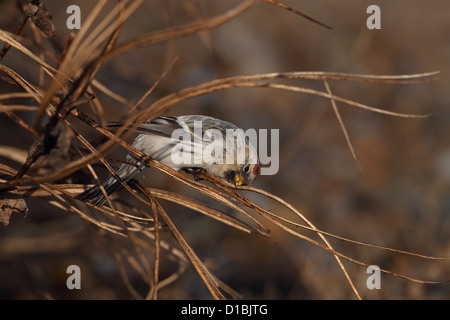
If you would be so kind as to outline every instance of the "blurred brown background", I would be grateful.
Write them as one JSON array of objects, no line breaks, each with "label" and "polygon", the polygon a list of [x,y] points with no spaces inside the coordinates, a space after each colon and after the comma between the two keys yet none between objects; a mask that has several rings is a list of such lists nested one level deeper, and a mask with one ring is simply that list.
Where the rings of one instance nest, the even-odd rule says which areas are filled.
[{"label": "blurred brown background", "polygon": [[[267,3],[260,3],[230,22],[211,31],[132,51],[112,59],[101,70],[97,79],[112,90],[133,102],[137,101],[177,56],[179,60],[148,101],[188,86],[221,77],[274,72],[305,71],[322,71],[385,75],[420,73],[441,70],[440,80],[420,84],[406,85],[371,84],[329,81],[334,94],[373,106],[398,112],[432,115],[425,119],[395,118],[339,104],[340,111],[363,170],[353,160],[329,101],[316,96],[266,89],[235,89],[214,93],[184,102],[170,109],[169,114],[206,114],[232,122],[244,128],[280,128],[280,170],[276,176],[260,176],[254,186],[274,193],[294,205],[320,229],[352,239],[434,256],[450,256],[450,111],[449,107],[450,33],[450,3],[444,0],[348,1],[282,1],[333,28],[327,29]],[[45,298],[88,299],[92,298],[127,299],[131,296],[122,281],[114,259],[114,249],[127,246],[127,240],[101,231],[75,215],[67,215],[40,199],[31,199],[27,201],[30,212],[26,217],[15,215],[7,227],[0,226],[0,299]],[[188,242],[219,278],[248,299],[351,299],[356,298],[331,254],[273,227],[271,238],[241,233],[197,213],[175,206],[168,206],[167,210]],[[221,13],[239,1],[171,1],[146,1],[125,25],[119,42],[138,35]],[[450,279],[449,262],[425,260],[333,240],[332,244],[339,251],[363,262],[416,278],[442,281]],[[446,284],[430,285],[420,284],[382,274],[381,290],[368,290],[366,268],[344,261],[345,265],[364,299],[450,299],[450,286]],[[159,293],[160,298],[175,299],[185,298],[202,299],[211,297],[193,268],[189,268],[176,282]],[[46,1],[45,6],[52,12],[58,41],[64,45],[70,32],[66,27],[66,6],[77,3],[81,9],[83,22],[94,5],[93,1]],[[35,138],[20,128],[7,117],[0,114],[0,146],[13,146],[27,150]],[[1,62],[36,84],[38,74],[36,64],[13,49]],[[0,8],[0,28],[13,32],[21,18],[14,1],[4,0]],[[147,185],[184,190],[188,196],[197,196],[150,169],[144,175]],[[70,291],[65,287],[67,265],[78,264],[82,271],[82,290]],[[377,3],[381,9],[381,30],[368,30],[366,8]],[[108,120],[115,120],[126,111],[115,101],[99,93],[99,98],[108,109]],[[280,215],[287,215],[286,210],[263,198],[248,194],[254,201]],[[324,91],[323,82],[295,81],[299,85]],[[168,276],[177,269],[169,263],[161,265],[161,277]],[[136,274],[134,285],[142,295],[148,289]],[[12,91],[11,86],[0,83],[0,93]],[[18,113],[25,121],[32,121],[27,113]],[[20,164],[1,159],[8,164],[18,169]]]}]

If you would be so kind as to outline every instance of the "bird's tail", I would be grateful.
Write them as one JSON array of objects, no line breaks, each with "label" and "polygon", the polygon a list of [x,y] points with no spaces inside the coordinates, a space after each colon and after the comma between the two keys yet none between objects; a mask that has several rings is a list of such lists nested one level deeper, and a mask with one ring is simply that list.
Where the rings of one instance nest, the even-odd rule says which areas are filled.
[{"label": "bird's tail", "polygon": [[[91,188],[76,196],[76,199],[83,201],[87,201],[96,206],[100,207],[106,202],[106,198],[99,186],[95,186]],[[143,169],[144,166],[139,163],[135,166],[126,164],[122,164],[118,171],[117,170],[117,175],[125,182],[126,182]],[[102,183],[102,185],[106,192],[108,196],[112,195],[116,191],[122,186],[121,182],[112,176]]]}]

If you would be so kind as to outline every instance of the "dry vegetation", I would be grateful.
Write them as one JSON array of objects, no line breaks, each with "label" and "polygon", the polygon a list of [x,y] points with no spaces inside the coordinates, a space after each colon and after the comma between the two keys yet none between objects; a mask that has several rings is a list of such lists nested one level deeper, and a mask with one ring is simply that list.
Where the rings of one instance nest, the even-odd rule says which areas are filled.
[{"label": "dry vegetation", "polygon": [[[263,55],[253,37],[283,33],[284,47],[273,48],[296,60],[295,32],[288,30],[300,20],[304,28],[330,32],[321,22],[272,1],[196,1],[186,0],[177,2],[157,1],[151,4],[141,1],[79,3],[83,13],[82,29],[72,35],[65,27],[65,2],[45,2],[55,21],[42,6],[12,1],[1,4],[10,17],[0,31],[3,50],[0,55],[0,109],[1,133],[0,144],[1,261],[0,298],[216,298],[448,298],[448,245],[449,233],[437,228],[450,225],[440,194],[444,188],[435,188],[422,203],[413,197],[425,189],[410,193],[404,179],[390,180],[387,175],[409,175],[406,169],[423,170],[422,166],[387,168],[395,155],[406,161],[428,151],[408,149],[407,154],[394,154],[386,141],[408,129],[417,148],[432,142],[420,126],[429,125],[431,110],[425,107],[397,108],[394,101],[413,101],[419,93],[405,88],[431,89],[439,80],[439,71],[400,74],[287,71],[274,72],[251,62]],[[280,175],[258,178],[257,186],[235,189],[206,175],[201,182],[156,162],[130,146],[134,126],[158,115],[203,113],[234,122],[242,127],[282,128],[281,165]],[[108,206],[94,208],[73,198],[114,171],[126,152],[131,152],[150,167],[141,177],[108,199]],[[375,263],[383,269],[383,289],[372,293],[365,288],[366,268]],[[82,269],[82,291],[66,290],[66,267],[75,263]],[[236,49],[242,56],[231,56],[221,37],[235,37],[238,29],[243,28],[241,44],[248,40],[248,48]],[[260,14],[292,17],[290,22],[272,27],[260,24]],[[122,121],[126,124],[111,132],[108,121]],[[384,107],[374,107],[354,91],[366,90],[367,100]],[[252,34],[243,24],[256,24],[260,33]],[[312,105],[316,111],[298,111],[298,105]],[[280,70],[299,70],[287,62]],[[306,46],[302,50],[314,52],[325,49]],[[361,40],[353,49],[365,50]],[[240,20],[230,29],[219,28]],[[425,212],[431,213],[428,221],[422,220]],[[396,190],[384,189],[394,183]],[[380,133],[378,126],[391,131]]]}]

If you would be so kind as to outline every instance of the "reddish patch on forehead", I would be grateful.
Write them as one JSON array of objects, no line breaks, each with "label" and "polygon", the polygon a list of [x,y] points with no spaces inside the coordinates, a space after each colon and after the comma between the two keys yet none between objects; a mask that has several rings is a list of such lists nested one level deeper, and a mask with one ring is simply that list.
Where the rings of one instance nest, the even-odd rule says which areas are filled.
[{"label": "reddish patch on forehead", "polygon": [[254,174],[257,175],[259,172],[259,164],[256,164],[253,169]]}]

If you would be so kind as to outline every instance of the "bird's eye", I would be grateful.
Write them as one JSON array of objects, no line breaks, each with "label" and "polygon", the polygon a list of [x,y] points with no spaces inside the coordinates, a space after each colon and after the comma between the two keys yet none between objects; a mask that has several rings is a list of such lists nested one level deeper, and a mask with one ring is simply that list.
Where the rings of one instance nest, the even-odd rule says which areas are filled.
[{"label": "bird's eye", "polygon": [[249,165],[247,165],[244,169],[245,172],[248,172],[249,170]]}]

